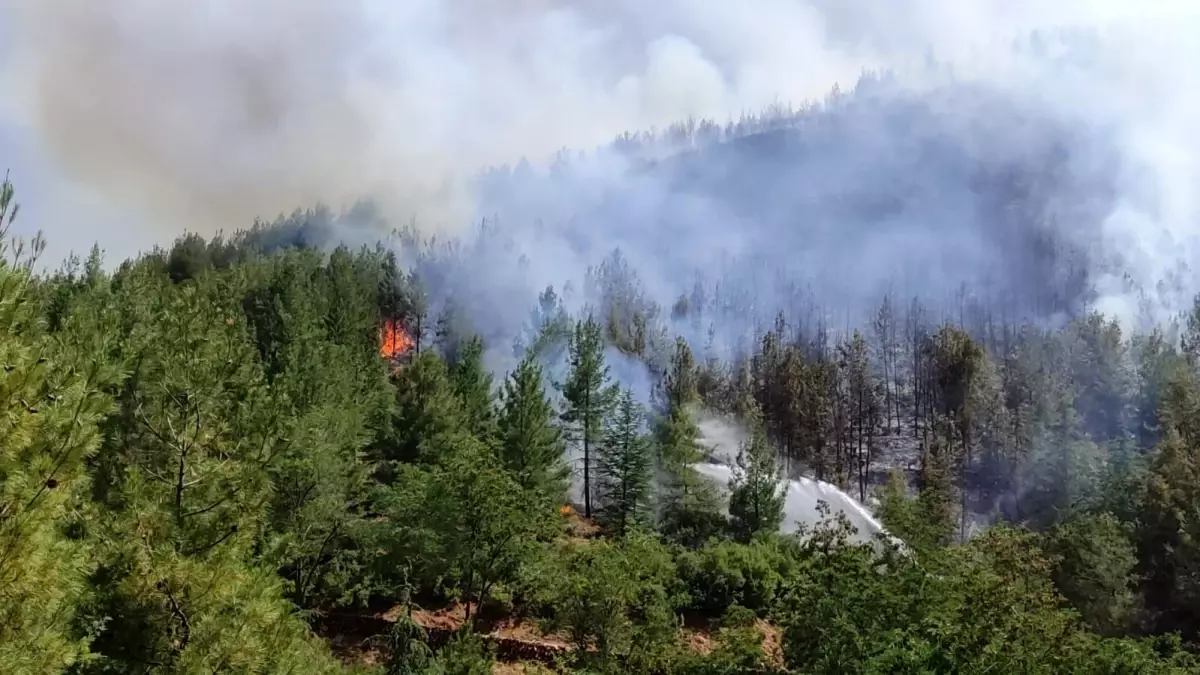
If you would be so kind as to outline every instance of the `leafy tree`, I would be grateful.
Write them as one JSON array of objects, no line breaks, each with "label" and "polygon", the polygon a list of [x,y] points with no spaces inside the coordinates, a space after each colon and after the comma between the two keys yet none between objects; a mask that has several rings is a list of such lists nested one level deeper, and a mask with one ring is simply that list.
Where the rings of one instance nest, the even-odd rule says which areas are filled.
[{"label": "leafy tree", "polygon": [[755,617],[753,612],[735,605],[729,608],[722,618],[721,626],[716,635],[716,647],[704,664],[703,670],[714,675],[724,673],[731,675],[736,673],[769,672],[774,670],[763,648],[764,639],[754,622]]},{"label": "leafy tree", "polygon": [[680,578],[690,589],[692,609],[710,616],[718,616],[735,605],[766,616],[786,594],[790,581],[804,569],[793,549],[797,541],[789,537],[771,535],[759,537],[745,544],[723,539],[713,539],[697,550],[685,552],[677,556],[676,561]]},{"label": "leafy tree", "polygon": [[881,561],[869,546],[839,546],[828,549],[829,535],[816,536],[807,546],[814,553],[806,572],[798,581],[784,613],[786,627],[784,649],[789,666],[815,673],[951,672],[1071,672],[1089,663],[1090,645],[1076,645],[1081,635],[1071,613],[1063,611],[1050,579],[1051,566],[1028,535],[1000,527],[921,566],[901,555],[891,554]]}]

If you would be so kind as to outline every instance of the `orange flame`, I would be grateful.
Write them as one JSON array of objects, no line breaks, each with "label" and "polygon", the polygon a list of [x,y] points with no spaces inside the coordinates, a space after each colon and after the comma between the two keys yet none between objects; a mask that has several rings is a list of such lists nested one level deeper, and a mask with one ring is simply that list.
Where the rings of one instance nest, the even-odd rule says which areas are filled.
[{"label": "orange flame", "polygon": [[572,514],[574,510],[570,503],[565,505],[561,506],[559,510],[561,515],[568,516]]},{"label": "orange flame", "polygon": [[380,332],[380,355],[385,358],[392,359],[405,355],[414,347],[415,343],[411,337],[397,321],[388,320],[383,323]]}]

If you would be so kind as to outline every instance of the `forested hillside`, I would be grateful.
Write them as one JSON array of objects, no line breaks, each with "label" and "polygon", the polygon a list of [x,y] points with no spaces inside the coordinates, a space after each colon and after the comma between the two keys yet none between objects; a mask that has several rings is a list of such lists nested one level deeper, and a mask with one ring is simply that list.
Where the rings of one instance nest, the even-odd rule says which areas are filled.
[{"label": "forested hillside", "polygon": [[702,290],[692,304],[706,311],[705,331],[715,322],[719,341],[736,342],[732,330],[751,324],[764,331],[780,309],[798,318],[805,312],[836,321],[839,328],[867,321],[883,295],[918,296],[937,313],[957,313],[965,296],[1014,322],[1077,314],[1097,298],[1097,281],[1113,272],[1114,256],[1103,237],[1103,225],[1121,195],[1120,173],[1128,169],[1104,130],[987,86],[951,81],[923,91],[906,88],[885,75],[865,74],[851,92],[834,91],[825,101],[795,109],[777,107],[723,126],[704,122],[682,123],[657,134],[629,135],[593,155],[564,154],[544,172],[525,165],[490,172],[483,178],[483,215],[499,221],[493,237],[530,255],[531,274],[557,284],[567,277],[566,260],[578,267],[595,266],[617,246],[656,298]]},{"label": "forested hillside", "polygon": [[[548,288],[520,327],[518,344],[485,344],[487,320],[465,310],[452,269],[433,253],[401,265],[391,243],[324,249],[330,216],[316,210],[224,238],[189,237],[106,270],[98,250],[50,275],[35,273],[40,244],[6,239],[0,283],[0,426],[0,663],[12,673],[315,673],[319,672],[486,673],[495,669],[667,673],[1169,673],[1197,672],[1200,496],[1200,308],[1160,331],[1130,335],[1104,316],[1079,312],[1061,327],[1015,322],[976,305],[954,318],[925,309],[920,298],[885,293],[858,331],[783,313],[736,348],[719,351],[673,336],[673,328],[712,322],[702,289],[664,308],[653,301],[619,252],[591,270],[575,311]],[[877,513],[904,547],[854,545],[837,519],[794,536],[782,536],[782,465],[879,500]],[[704,457],[697,424],[703,415],[748,427],[727,502],[691,466]],[[515,354],[512,367],[492,375],[488,352]],[[8,225],[18,211],[7,183],[0,206]],[[633,364],[649,373],[639,385],[625,376]],[[911,467],[895,457],[896,448],[913,448]],[[571,480],[582,484],[581,499],[567,499]]]}]

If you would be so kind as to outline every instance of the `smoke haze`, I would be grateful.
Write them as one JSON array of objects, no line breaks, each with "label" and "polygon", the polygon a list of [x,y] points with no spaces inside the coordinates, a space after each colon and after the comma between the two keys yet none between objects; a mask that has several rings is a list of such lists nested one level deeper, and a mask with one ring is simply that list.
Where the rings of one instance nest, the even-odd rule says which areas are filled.
[{"label": "smoke haze", "polygon": [[[428,232],[471,234],[464,226],[480,216],[499,216],[508,249],[475,249],[470,285],[508,336],[545,283],[582,282],[582,271],[619,246],[654,300],[667,305],[704,271],[799,277],[828,303],[855,307],[903,278],[903,290],[949,297],[959,283],[999,283],[999,293],[1030,295],[1033,287],[1080,285],[1073,297],[1035,300],[1015,311],[1049,314],[1089,303],[1132,321],[1148,292],[1159,318],[1197,289],[1179,270],[1195,256],[1200,108],[1196,45],[1200,9],[1190,2],[935,0],[765,0],[761,2],[599,0],[259,0],[164,3],[145,0],[5,0],[6,134],[19,187],[23,168],[41,177],[32,194],[22,191],[28,218],[41,216],[52,242],[97,238],[113,252],[165,242],[182,231],[230,230],[319,200],[339,206],[369,196],[394,224],[413,218]],[[831,104],[804,129],[709,149],[693,135],[651,156],[695,149],[691,155],[646,169],[647,153],[601,153],[557,173],[491,181],[481,194],[474,172],[528,158],[538,168],[560,149],[593,150],[623,132],[656,129],[690,118],[730,119],[774,105],[821,101],[835,84],[854,93],[849,107]],[[997,174],[1030,168],[1035,184],[995,188]],[[854,90],[863,70],[891,72],[875,93]],[[772,294],[770,278],[747,281],[747,292]],[[1059,278],[1067,264],[1085,267],[1077,283]],[[1049,238],[1056,253],[1029,263]],[[1016,193],[1024,212],[1005,211]],[[763,300],[763,315],[786,298]]]}]

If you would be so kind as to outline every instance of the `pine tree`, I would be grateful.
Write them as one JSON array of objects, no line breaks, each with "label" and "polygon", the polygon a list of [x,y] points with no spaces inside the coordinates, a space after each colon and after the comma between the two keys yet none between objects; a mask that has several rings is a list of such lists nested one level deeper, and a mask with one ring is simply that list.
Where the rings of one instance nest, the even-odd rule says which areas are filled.
[{"label": "pine tree", "polygon": [[544,498],[557,501],[565,495],[570,470],[564,462],[564,450],[560,432],[553,424],[554,410],[544,390],[542,369],[532,355],[526,357],[504,383],[501,396],[502,406],[498,420],[499,452],[502,461],[523,488]]},{"label": "pine tree", "polygon": [[889,533],[899,538],[914,549],[920,550],[925,544],[927,538],[922,536],[927,525],[921,516],[915,499],[909,496],[907,478],[900,469],[892,469],[888,475],[888,480],[879,492],[879,505],[876,515]]},{"label": "pine tree", "polygon": [[759,534],[776,532],[783,522],[787,485],[780,475],[779,462],[759,425],[753,425],[750,438],[740,446],[733,477],[730,484],[729,511],[733,530],[742,540],[748,540]]},{"label": "pine tree", "polygon": [[568,424],[570,440],[580,443],[582,451],[583,494],[585,517],[592,517],[592,451],[604,432],[604,421],[613,405],[617,390],[609,382],[609,371],[604,362],[604,344],[600,326],[590,315],[587,320],[578,322],[569,343],[570,360],[570,371],[562,389],[567,406],[561,417]]},{"label": "pine tree", "polygon": [[677,337],[668,370],[663,381],[663,388],[668,409],[684,408],[695,403],[698,398],[698,378],[695,361],[691,350],[687,342],[681,337]]},{"label": "pine tree", "polygon": [[131,331],[107,356],[129,363],[129,376],[120,384],[119,411],[106,422],[105,442],[95,464],[103,468],[105,516],[92,522],[101,543],[99,590],[77,620],[98,627],[91,648],[117,669],[137,669],[151,662],[176,672],[285,671],[303,666],[311,672],[328,672],[335,663],[283,598],[283,581],[273,570],[250,561],[269,522],[275,463],[289,454],[290,412],[287,393],[269,391],[237,299],[244,296],[241,276],[206,274],[175,287],[160,279],[143,285],[124,278],[115,304],[135,307]]},{"label": "pine tree", "polygon": [[513,578],[539,526],[539,517],[549,517],[555,510],[531,508],[512,476],[501,468],[499,462],[487,447],[471,438],[456,445],[450,456],[421,479],[420,498],[411,502],[418,511],[407,515],[409,523],[421,523],[434,547],[426,552],[426,561],[436,567],[437,576],[447,575],[458,594],[467,604],[467,619],[472,617],[472,603],[476,611],[486,603],[496,584]]},{"label": "pine tree", "polygon": [[845,419],[846,437],[850,447],[850,457],[859,490],[859,500],[865,500],[874,450],[875,432],[878,425],[877,391],[870,368],[866,341],[860,331],[854,331],[850,339],[839,347],[839,360],[843,373],[846,401],[846,415]]},{"label": "pine tree", "polygon": [[710,482],[692,466],[703,459],[698,440],[699,430],[685,407],[672,407],[665,418],[658,423],[658,453],[661,479],[659,489],[660,530],[673,540],[691,546],[698,546],[713,536],[718,535],[725,525],[720,496]]},{"label": "pine tree", "polygon": [[968,511],[967,475],[974,462],[974,435],[983,413],[981,402],[986,398],[980,394],[988,388],[989,373],[987,360],[981,346],[965,332],[952,326],[945,326],[934,336],[931,346],[931,389],[938,414],[950,422],[949,428],[957,438],[957,447],[952,456],[955,458],[959,484],[960,504],[960,537],[965,539]]},{"label": "pine tree", "polygon": [[1147,600],[1158,613],[1158,628],[1182,629],[1186,634],[1195,634],[1200,628],[1200,586],[1195,582],[1200,576],[1200,455],[1176,430],[1171,430],[1156,452],[1147,480],[1141,554]]},{"label": "pine tree", "polygon": [[100,391],[111,376],[94,357],[78,362],[52,350],[52,343],[39,335],[35,303],[29,292],[30,272],[28,265],[13,265],[7,260],[11,250],[6,233],[16,209],[11,185],[6,180],[0,188],[0,365],[0,400],[6,403],[0,418],[0,660],[5,671],[17,673],[60,673],[86,656],[89,638],[74,625],[75,616],[86,595],[86,577],[95,566],[90,541],[80,536],[85,526],[78,503],[89,487],[84,463],[100,442],[97,423],[108,410],[109,400]]},{"label": "pine tree", "polygon": [[573,327],[560,298],[552,286],[548,286],[539,294],[538,305],[531,313],[523,333],[514,340],[514,356],[522,358],[528,355],[543,359],[547,362],[554,362],[561,354],[564,344],[570,341]]},{"label": "pine tree", "polygon": [[429,451],[429,446],[441,436],[463,434],[465,426],[462,405],[455,392],[445,364],[434,352],[427,351],[415,357],[396,379],[396,403],[390,424],[386,427],[384,437],[377,442],[381,458],[393,461],[436,461],[437,457]]},{"label": "pine tree", "polygon": [[955,504],[956,498],[954,485],[955,469],[950,424],[945,418],[935,417],[932,422],[934,427],[929,443],[922,448],[918,500],[918,510],[928,529],[924,533],[929,545],[940,546],[949,543],[953,535],[955,522]]},{"label": "pine tree", "polygon": [[873,324],[884,389],[884,410],[883,419],[885,430],[892,429],[893,410],[895,410],[896,433],[899,433],[899,375],[897,371],[899,346],[897,341],[895,312],[890,294],[886,294],[874,317]]},{"label": "pine tree", "polygon": [[327,307],[339,302],[337,285],[319,273],[324,263],[320,256],[307,252],[288,252],[284,258],[294,258],[297,279],[311,280],[302,292],[290,293],[283,325],[291,339],[282,354],[286,367],[278,372],[272,383],[273,396],[284,402],[289,413],[285,417],[286,435],[291,441],[269,466],[272,483],[270,526],[264,560],[273,565],[287,582],[288,595],[302,607],[346,601],[362,590],[358,577],[366,562],[350,541],[352,533],[362,526],[363,515],[359,506],[367,499],[371,483],[369,465],[360,459],[373,437],[370,425],[383,418],[394,392],[379,375],[377,346],[360,338],[373,326],[372,284],[359,283],[360,306],[369,307],[351,323],[360,325],[352,338],[329,331]]},{"label": "pine tree", "polygon": [[678,337],[663,384],[666,413],[657,423],[657,436],[661,531],[677,541],[697,546],[718,532],[723,524],[719,496],[708,481],[691,466],[704,459],[698,441],[699,431],[689,410],[698,401],[696,364],[686,340]]},{"label": "pine tree", "polygon": [[643,521],[650,505],[651,489],[651,461],[649,440],[641,430],[644,416],[641,406],[634,401],[631,390],[620,392],[616,405],[607,422],[604,438],[597,451],[597,476],[602,491],[603,503],[599,513],[600,519],[618,536],[624,535]]},{"label": "pine tree", "polygon": [[467,429],[477,437],[489,442],[495,435],[496,412],[493,403],[492,376],[485,368],[483,362],[483,343],[480,337],[472,336],[461,346],[451,373],[454,388],[462,406],[462,412]]},{"label": "pine tree", "polygon": [[1093,629],[1104,635],[1122,635],[1128,630],[1139,611],[1139,598],[1136,592],[1136,549],[1131,537],[1133,527],[1106,513],[1084,515],[1061,524],[1046,535],[1044,549],[1056,559],[1055,584]]},{"label": "pine tree", "polygon": [[325,280],[328,285],[330,301],[323,308],[325,312],[325,328],[329,339],[339,344],[350,346],[363,346],[369,344],[376,347],[376,332],[378,328],[378,304],[373,298],[378,286],[363,268],[365,261],[355,259],[345,247],[339,247],[330,254],[325,271]]},{"label": "pine tree", "polygon": [[428,634],[411,616],[411,605],[407,612],[400,615],[388,634],[389,650],[389,659],[384,675],[413,675],[427,672],[434,659],[434,655],[428,644]]}]

